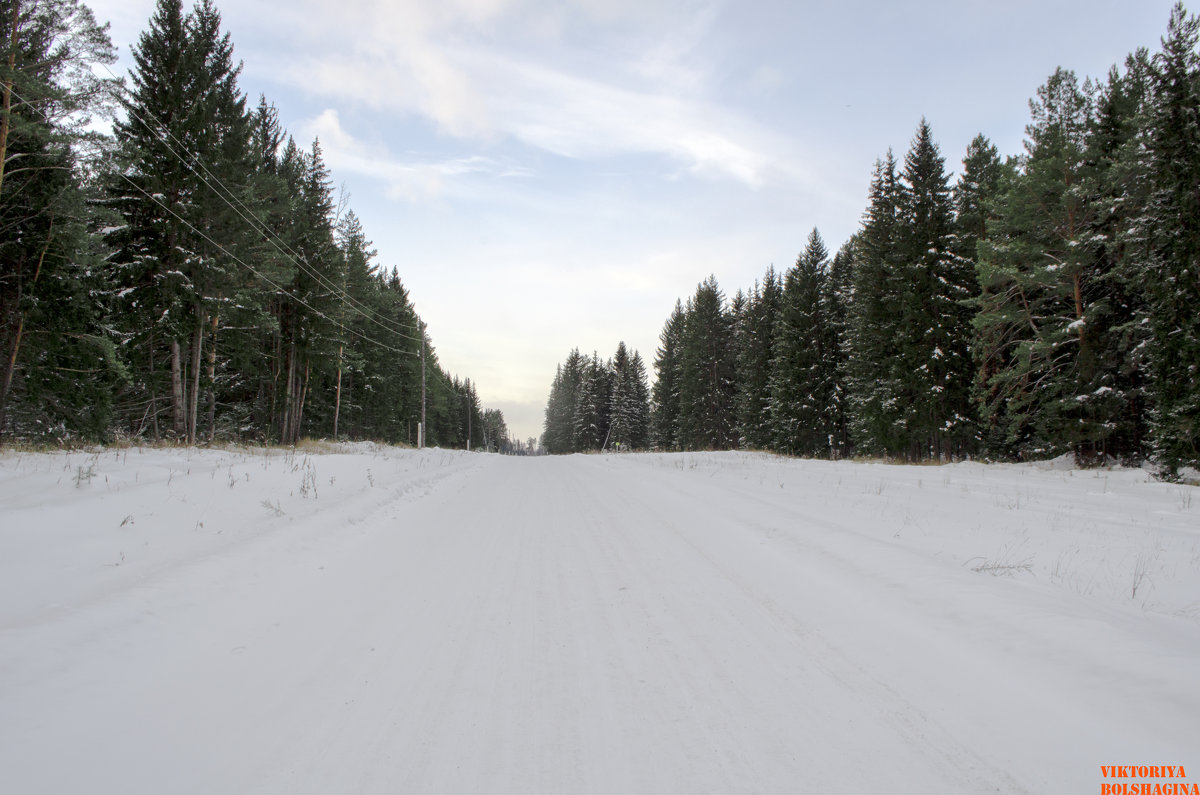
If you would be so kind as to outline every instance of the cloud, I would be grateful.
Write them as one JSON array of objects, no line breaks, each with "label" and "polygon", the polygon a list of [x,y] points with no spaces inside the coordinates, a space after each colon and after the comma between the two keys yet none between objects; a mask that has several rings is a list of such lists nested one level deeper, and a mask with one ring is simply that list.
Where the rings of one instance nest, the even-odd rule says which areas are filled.
[{"label": "cloud", "polygon": [[486,157],[475,155],[455,158],[427,159],[411,156],[406,159],[396,156],[383,145],[371,145],[357,138],[344,128],[339,111],[327,108],[316,117],[302,121],[299,125],[301,136],[320,139],[326,163],[338,174],[351,173],[385,181],[389,197],[415,201],[442,197],[449,192],[463,193],[461,184],[450,189],[451,182],[476,175],[504,178],[520,177],[525,173],[522,168]]},{"label": "cloud", "polygon": [[[329,46],[330,31],[306,21],[308,35],[318,37],[297,64],[292,45],[272,73],[331,102],[360,104],[368,108],[427,119],[445,136],[475,145],[515,141],[534,149],[573,159],[652,155],[667,159],[670,173],[729,180],[756,188],[777,177],[796,178],[801,171],[795,146],[708,95],[708,75],[697,56],[713,23],[715,6],[709,2],[680,16],[678,9],[651,15],[617,6],[618,20],[594,19],[599,12],[580,0],[571,13],[596,25],[595,37],[608,43],[579,54],[567,42],[536,42],[523,24],[535,11],[507,0],[459,0],[436,4],[407,0],[389,5],[347,0],[354,10],[342,16],[355,19],[354,33],[340,32],[348,46]],[[599,63],[596,55],[611,48],[615,58]],[[542,35],[569,37],[567,31]]]},{"label": "cloud", "polygon": [[504,132],[528,145],[570,158],[608,157],[629,154],[664,154],[692,172],[707,176],[725,176],[757,188],[768,179],[778,147],[769,134],[717,108],[676,96],[621,87],[591,78],[572,75],[552,67],[491,57],[485,71],[502,77],[503,82],[515,88],[495,98],[491,114],[505,126]]}]

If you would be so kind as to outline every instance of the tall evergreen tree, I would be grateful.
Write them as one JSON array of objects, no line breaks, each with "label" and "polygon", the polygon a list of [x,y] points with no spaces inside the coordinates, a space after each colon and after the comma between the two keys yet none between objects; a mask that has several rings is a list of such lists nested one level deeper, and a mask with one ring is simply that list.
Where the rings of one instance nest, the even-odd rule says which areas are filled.
[{"label": "tall evergreen tree", "polygon": [[656,379],[652,392],[651,435],[653,446],[660,450],[674,450],[680,447],[681,386],[683,359],[682,348],[687,314],[681,302],[678,300],[660,335],[660,343],[654,364]]},{"label": "tall evergreen tree", "polygon": [[847,378],[849,317],[853,291],[854,255],[854,239],[852,238],[832,258],[822,300],[832,342],[829,353],[832,358],[833,384],[829,410],[832,427],[831,455],[835,458],[845,457],[853,451],[850,429],[850,404]]},{"label": "tall evergreen tree", "polygon": [[818,232],[815,228],[810,235],[805,250],[786,274],[771,374],[769,381],[771,390],[771,415],[774,449],[794,455],[816,456],[829,453],[834,432],[833,406],[837,363],[834,331],[826,314],[827,307],[822,297],[827,291],[829,254]]},{"label": "tall evergreen tree", "polygon": [[1153,426],[1155,450],[1168,476],[1173,477],[1181,466],[1200,466],[1200,310],[1200,195],[1196,189],[1200,182],[1200,57],[1197,53],[1200,22],[1179,4],[1174,7],[1162,48],[1154,60],[1155,103],[1150,141],[1153,190],[1149,213],[1154,222],[1150,235],[1149,282],[1149,312],[1153,341],[1150,367],[1155,402]]},{"label": "tall evergreen tree", "polygon": [[123,371],[106,329],[99,297],[104,291],[98,252],[87,234],[96,217],[91,172],[85,158],[96,152],[96,136],[85,130],[92,114],[106,111],[115,82],[97,77],[92,66],[112,63],[116,57],[105,26],[99,26],[88,8],[75,0],[6,0],[0,7],[0,194],[0,439],[11,429],[23,435],[102,435],[107,431],[113,391]]},{"label": "tall evergreen tree", "polygon": [[1094,164],[1087,162],[1087,134],[1093,119],[1093,103],[1070,72],[1059,68],[1031,102],[1032,116],[1021,173],[1011,184],[1001,203],[997,234],[980,244],[978,268],[982,291],[977,340],[992,347],[980,354],[990,375],[983,405],[985,421],[1002,429],[1006,445],[1026,453],[1044,454],[1068,448],[1082,459],[1093,459],[1109,430],[1102,416],[1094,412],[1092,397],[1100,387],[1097,355],[1103,282],[1098,271],[1095,196],[1098,186]]},{"label": "tall evergreen tree", "polygon": [[1148,454],[1148,398],[1147,357],[1150,339],[1146,293],[1146,240],[1143,223],[1150,192],[1150,172],[1146,156],[1145,131],[1151,96],[1149,57],[1144,49],[1128,57],[1124,75],[1115,66],[1097,92],[1086,157],[1094,175],[1088,233],[1095,246],[1092,297],[1088,325],[1093,342],[1094,377],[1080,392],[1098,430],[1091,455],[1095,460],[1111,457],[1133,462]]},{"label": "tall evergreen tree", "polygon": [[605,448],[609,441],[612,380],[611,366],[599,359],[598,353],[594,352],[592,358],[584,366],[576,404],[574,436],[575,450],[580,451],[599,450]]},{"label": "tall evergreen tree", "polygon": [[570,353],[564,363],[558,367],[547,405],[542,443],[549,454],[565,454],[578,451],[575,440],[576,414],[585,373],[586,361],[576,347]]},{"label": "tall evergreen tree", "polygon": [[857,241],[852,280],[852,299],[847,328],[848,358],[846,366],[851,434],[857,450],[871,454],[895,453],[903,448],[907,440],[903,430],[901,406],[903,374],[899,347],[902,286],[897,275],[901,269],[899,249],[901,198],[894,157],[890,151],[884,161],[877,161],[872,181],[869,203]]},{"label": "tall evergreen tree", "polygon": [[626,380],[629,387],[629,403],[630,427],[629,446],[635,450],[642,450],[650,447],[650,395],[645,364],[639,352],[635,350],[630,360],[628,373]]},{"label": "tall evergreen tree", "polygon": [[975,293],[973,268],[953,251],[953,214],[947,174],[927,121],[922,120],[904,164],[899,240],[901,313],[899,330],[902,387],[901,409],[907,450],[903,450],[910,458],[947,457],[967,453],[974,430],[970,399],[972,370],[969,347],[971,310],[964,304]]},{"label": "tall evergreen tree", "polygon": [[783,292],[782,279],[771,266],[765,273],[762,281],[751,290],[745,311],[742,334],[737,347],[737,392],[736,403],[741,445],[753,449],[767,449],[773,444],[770,411],[771,403],[770,378]]},{"label": "tall evergreen tree", "polygon": [[111,183],[112,202],[126,223],[109,238],[118,250],[112,261],[117,268],[127,332],[135,350],[143,352],[136,360],[149,411],[156,413],[160,395],[167,391],[174,435],[192,441],[196,440],[202,354],[206,329],[233,289],[235,264],[217,249],[232,216],[227,197],[213,183],[237,173],[224,167],[244,165],[250,131],[237,81],[240,65],[233,65],[230,37],[221,35],[219,14],[207,0],[185,17],[180,0],[159,0],[149,28],[134,48],[133,90],[125,101],[127,117],[113,128],[125,163]]},{"label": "tall evergreen tree", "polygon": [[714,277],[710,276],[698,286],[685,319],[682,339],[679,393],[679,441],[686,449],[729,449],[737,445],[734,398],[736,388],[732,322],[725,306],[724,297]]},{"label": "tall evergreen tree", "polygon": [[314,141],[309,155],[299,158],[291,168],[292,178],[298,185],[293,213],[293,233],[289,242],[298,264],[294,279],[288,290],[283,327],[284,347],[278,394],[281,398],[278,409],[279,439],[286,444],[293,444],[300,438],[305,427],[305,409],[315,383],[327,386],[315,395],[318,405],[333,403],[332,375],[335,369],[337,342],[336,318],[338,299],[337,288],[341,281],[343,262],[334,240],[334,208],[329,171],[324,163],[319,141]]},{"label": "tall evergreen tree", "polygon": [[[974,275],[976,297],[972,305],[976,311],[984,305],[979,294],[978,258],[980,242],[988,239],[997,220],[997,201],[1015,176],[1016,163],[1000,161],[998,149],[981,133],[969,145],[963,161],[963,172],[953,192],[955,215],[955,250]],[[991,379],[1001,362],[999,355],[1001,340],[988,337],[995,332],[995,327],[977,327],[971,333],[973,363],[975,372],[972,386],[973,416],[979,418],[978,404],[986,403],[994,389]],[[977,437],[984,450],[993,453],[1004,451],[1007,443],[1001,430],[1002,424],[993,411],[990,422],[978,424]]]},{"label": "tall evergreen tree", "polygon": [[611,390],[609,396],[609,445],[617,449],[632,449],[633,443],[634,427],[638,412],[636,386],[632,370],[632,362],[623,340],[619,345],[612,360],[611,373]]},{"label": "tall evergreen tree", "polygon": [[979,241],[988,237],[988,230],[994,214],[993,206],[999,191],[1000,181],[1005,169],[998,150],[986,136],[979,134],[970,142],[963,160],[963,171],[953,190],[952,198],[954,213],[955,250],[959,257],[974,265]]}]

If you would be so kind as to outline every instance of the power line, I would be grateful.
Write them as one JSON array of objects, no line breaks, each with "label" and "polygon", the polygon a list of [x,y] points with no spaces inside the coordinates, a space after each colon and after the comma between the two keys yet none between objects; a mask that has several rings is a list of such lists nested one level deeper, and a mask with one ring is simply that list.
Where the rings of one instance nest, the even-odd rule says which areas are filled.
[{"label": "power line", "polygon": [[[386,318],[382,319],[371,309],[349,295],[344,288],[335,284],[306,262],[304,257],[296,252],[263,224],[247,214],[252,212],[219,178],[212,174],[200,158],[187,150],[186,146],[163,125],[154,126],[123,102],[127,113],[140,123],[163,144],[167,151],[193,173],[215,194],[255,231],[298,268],[331,292],[338,294],[364,319],[374,323],[384,330],[415,342],[420,340],[399,330],[414,328]],[[169,137],[188,157],[187,159],[168,142]],[[115,79],[120,79],[103,63],[103,68]],[[204,176],[198,172],[197,166],[204,171]],[[213,182],[220,186],[220,190],[213,186]]]},{"label": "power line", "polygon": [[[351,334],[386,350],[405,355],[420,356],[420,354],[396,348],[374,339],[351,328],[346,328],[343,323],[336,321],[297,296],[289,294],[287,289],[272,280],[234,254],[206,233],[198,229],[190,222],[155,196],[133,181],[127,174],[121,173],[120,176],[131,186],[177,219],[194,233],[214,246],[231,259],[244,267],[260,279],[281,293],[285,294],[321,318]],[[36,108],[18,92],[10,86],[8,91],[25,105],[39,113],[47,124],[52,124],[44,112]],[[399,335],[413,341],[424,342],[414,337]]]},{"label": "power line", "polygon": [[278,284],[238,257],[204,232],[200,230],[156,197],[134,182],[126,175],[122,173],[121,177],[133,187],[173,216],[196,234],[217,248],[227,256],[244,267],[267,284],[304,306],[317,316],[339,327],[349,333],[386,350],[405,355],[419,356],[420,354],[396,348],[369,337],[351,328],[346,328],[299,297],[288,293],[287,289]]}]

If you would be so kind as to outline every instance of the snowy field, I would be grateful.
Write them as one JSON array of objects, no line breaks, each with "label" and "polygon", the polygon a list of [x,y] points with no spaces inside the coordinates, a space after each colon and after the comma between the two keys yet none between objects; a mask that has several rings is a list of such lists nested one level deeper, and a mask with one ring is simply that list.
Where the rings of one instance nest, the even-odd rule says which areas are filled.
[{"label": "snowy field", "polygon": [[278,451],[112,450],[95,453],[0,453],[0,793],[792,793],[796,792],[1101,793],[1106,765],[1184,765],[1189,785],[1200,782],[1200,489],[1156,482],[1139,470],[1081,471],[1056,464],[915,466],[797,461],[743,453],[597,456],[531,459],[357,446],[319,455]]}]

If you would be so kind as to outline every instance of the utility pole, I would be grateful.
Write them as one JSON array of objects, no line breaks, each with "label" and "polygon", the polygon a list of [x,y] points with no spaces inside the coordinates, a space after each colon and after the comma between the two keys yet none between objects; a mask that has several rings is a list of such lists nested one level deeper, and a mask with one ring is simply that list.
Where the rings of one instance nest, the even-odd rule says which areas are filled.
[{"label": "utility pole", "polygon": [[421,419],[418,434],[418,449],[424,449],[426,425],[426,379],[425,356],[425,325],[423,321],[419,321],[421,340]]}]

